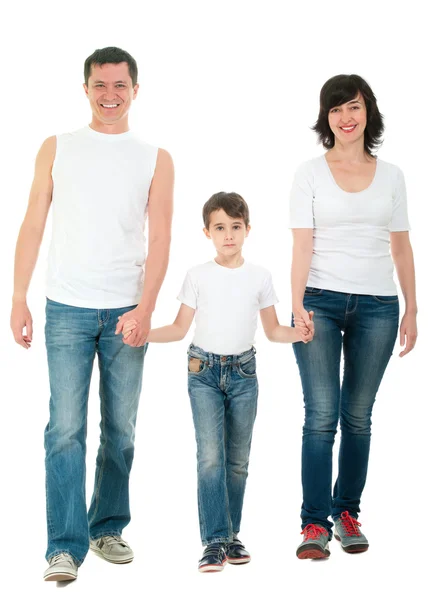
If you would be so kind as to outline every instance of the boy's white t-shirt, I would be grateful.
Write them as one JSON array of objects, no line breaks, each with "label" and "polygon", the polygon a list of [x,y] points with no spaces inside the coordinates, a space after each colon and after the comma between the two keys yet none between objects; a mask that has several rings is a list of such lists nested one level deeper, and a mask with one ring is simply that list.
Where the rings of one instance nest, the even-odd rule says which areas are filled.
[{"label": "boy's white t-shirt", "polygon": [[179,301],[196,310],[195,321],[196,327],[192,343],[207,352],[223,355],[238,355],[252,348],[254,341],[259,311],[278,302],[273,286],[271,274],[268,270],[260,266],[245,262],[239,268],[229,268],[219,265],[214,259],[206,263],[194,267],[188,271],[181,290],[178,296]]},{"label": "boy's white t-shirt", "polygon": [[290,208],[290,228],[313,228],[313,254],[307,286],[354,294],[395,295],[397,291],[393,278],[393,264],[390,252],[390,232],[406,231],[410,229],[407,212],[406,191],[403,174],[397,166],[378,159],[374,178],[369,187],[360,192],[352,193],[342,190],[335,181],[326,159],[323,155],[302,164],[296,173],[291,193]]}]

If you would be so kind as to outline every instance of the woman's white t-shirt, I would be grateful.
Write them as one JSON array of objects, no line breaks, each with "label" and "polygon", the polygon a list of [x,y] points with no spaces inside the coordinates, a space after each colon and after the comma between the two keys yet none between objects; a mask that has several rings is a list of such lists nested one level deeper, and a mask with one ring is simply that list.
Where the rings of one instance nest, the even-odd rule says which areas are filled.
[{"label": "woman's white t-shirt", "polygon": [[397,166],[378,159],[374,178],[369,187],[360,192],[353,193],[342,190],[335,181],[326,159],[323,155],[302,164],[297,170],[291,192],[290,211],[290,228],[313,228],[313,254],[307,286],[354,294],[395,295],[397,291],[393,278],[393,264],[390,252],[390,232],[406,231],[410,229],[407,212],[406,191],[403,173]]},{"label": "woman's white t-shirt", "polygon": [[271,274],[268,270],[260,266],[245,262],[239,268],[226,268],[213,260],[194,267],[188,271],[178,298],[180,302],[196,310],[195,320],[196,326],[192,343],[207,352],[223,355],[238,355],[252,348],[257,326],[258,312],[278,302],[273,286]]}]

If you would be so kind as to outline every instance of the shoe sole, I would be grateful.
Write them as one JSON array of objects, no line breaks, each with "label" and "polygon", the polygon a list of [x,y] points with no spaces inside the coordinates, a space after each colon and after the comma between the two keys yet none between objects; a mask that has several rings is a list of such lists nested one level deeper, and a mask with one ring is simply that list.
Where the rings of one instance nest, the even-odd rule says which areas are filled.
[{"label": "shoe sole", "polygon": [[231,558],[227,557],[227,561],[228,563],[237,565],[242,564],[246,564],[250,562],[251,561],[251,557],[249,555],[248,557],[236,558]]},{"label": "shoe sole", "polygon": [[348,546],[344,546],[341,542],[341,538],[338,535],[334,534],[335,539],[339,541],[343,550],[348,553],[361,553],[367,551],[369,547],[369,544],[353,544]]},{"label": "shoe sole", "polygon": [[327,547],[323,552],[319,546],[313,545],[312,546],[308,545],[302,550],[296,552],[297,557],[300,559],[322,559],[330,557],[330,552]]},{"label": "shoe sole", "polygon": [[74,575],[70,573],[53,573],[44,577],[44,581],[71,581],[76,579],[78,575]]},{"label": "shoe sole", "polygon": [[100,550],[91,546],[90,548],[92,552],[93,552],[98,556],[108,562],[115,564],[126,564],[132,562],[134,558],[134,556],[126,558],[127,559],[113,559],[104,555]]},{"label": "shoe sole", "polygon": [[209,565],[203,566],[198,568],[198,571],[202,573],[219,572],[223,570],[225,565],[227,561],[225,560],[220,564],[222,565]]}]

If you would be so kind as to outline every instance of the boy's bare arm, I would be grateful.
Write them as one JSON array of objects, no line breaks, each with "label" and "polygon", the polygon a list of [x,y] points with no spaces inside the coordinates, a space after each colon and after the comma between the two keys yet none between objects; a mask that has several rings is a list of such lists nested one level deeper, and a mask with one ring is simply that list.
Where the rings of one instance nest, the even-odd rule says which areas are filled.
[{"label": "boy's bare arm", "polygon": [[[307,343],[313,339],[314,331],[314,324],[311,322],[305,332],[303,329],[280,325],[277,316],[276,310],[274,306],[271,306],[260,310],[260,315],[264,331],[268,339],[273,342],[290,343],[299,342],[301,341]],[[313,312],[309,314],[312,316]]]},{"label": "boy's bare arm", "polygon": [[[32,336],[32,317],[27,305],[27,293],[35,266],[45,227],[47,217],[51,203],[53,186],[51,172],[56,150],[56,136],[45,139],[38,153],[35,166],[35,173],[30,193],[27,211],[18,236],[15,255],[14,288],[12,303],[11,326],[15,340],[19,344],[27,349],[31,346]],[[26,334],[22,333],[26,327]]]},{"label": "boy's bare arm", "polygon": [[[196,310],[182,303],[179,311],[173,324],[158,328],[151,329],[146,342],[162,343],[171,342],[182,340],[186,335],[194,318],[195,311]],[[137,325],[137,320],[128,320],[124,323],[123,330],[123,336],[125,340],[130,335]]]}]

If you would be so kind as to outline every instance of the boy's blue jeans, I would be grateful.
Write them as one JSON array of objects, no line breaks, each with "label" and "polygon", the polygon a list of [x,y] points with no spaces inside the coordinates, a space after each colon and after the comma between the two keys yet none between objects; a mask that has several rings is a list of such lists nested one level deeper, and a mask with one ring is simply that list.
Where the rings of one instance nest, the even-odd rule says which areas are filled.
[{"label": "boy's blue jeans", "polygon": [[[307,311],[314,310],[315,337],[309,344],[297,343],[293,345],[302,383],[305,408],[305,420],[303,429],[302,468],[303,501],[301,515],[303,528],[311,522],[325,527],[331,536],[332,525],[328,517],[338,518],[343,511],[348,511],[356,519],[360,510],[360,500],[366,479],[369,456],[371,429],[371,414],[377,392],[394,347],[399,321],[398,296],[377,296],[349,294],[307,287],[304,296],[304,306]],[[332,493],[332,452],[338,421],[341,428],[338,477]],[[343,382],[340,382],[340,366],[342,347],[344,362]]]},{"label": "boy's blue jeans", "polygon": [[[45,431],[48,546],[46,554],[47,559],[56,554],[67,551],[80,566],[89,548],[89,537],[96,538],[109,534],[118,536],[130,520],[129,495],[129,478],[134,452],[135,425],[142,380],[143,363],[147,345],[137,348],[124,345],[121,335],[114,335],[118,317],[135,307],[99,310],[73,307],[48,300],[46,308],[46,326],[45,330],[51,394],[50,403],[50,419]],[[85,465],[88,394],[95,355],[98,356],[100,374],[101,428],[100,445],[96,462],[95,486],[88,514],[85,493]]]},{"label": "boy's blue jeans", "polygon": [[256,373],[255,349],[250,350],[238,355],[229,355],[225,356],[208,353],[198,347],[191,345],[188,352],[188,388],[193,415],[197,445],[198,500],[200,531],[203,546],[215,542],[230,542],[240,529],[241,516],[246,483],[252,434],[257,408],[258,385]]}]

